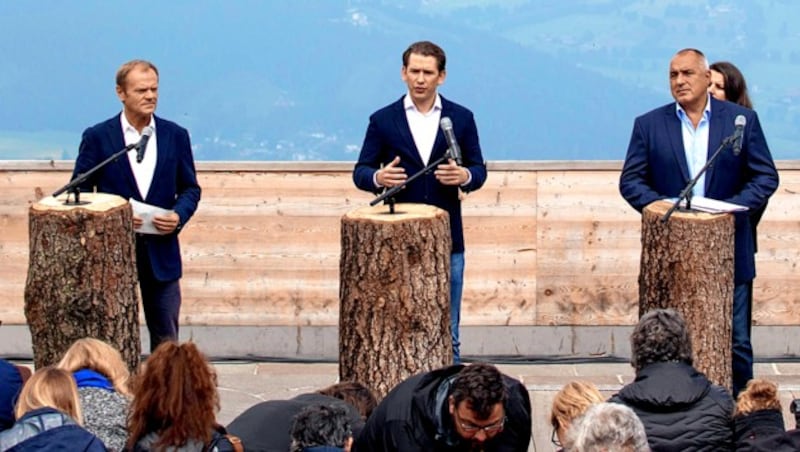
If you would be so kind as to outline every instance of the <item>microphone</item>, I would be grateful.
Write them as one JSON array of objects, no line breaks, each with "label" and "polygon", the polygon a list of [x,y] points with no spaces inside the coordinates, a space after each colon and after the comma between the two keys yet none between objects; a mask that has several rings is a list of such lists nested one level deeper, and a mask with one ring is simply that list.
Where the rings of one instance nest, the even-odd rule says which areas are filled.
[{"label": "microphone", "polygon": [[744,115],[738,115],[735,119],[735,131],[732,140],[733,140],[732,151],[735,156],[738,156],[740,153],[742,148],[743,134],[743,130],[746,124],[746,119]]},{"label": "microphone", "polygon": [[454,133],[452,121],[449,117],[442,117],[440,121],[440,125],[449,147],[451,157],[460,167],[462,164],[462,155]]},{"label": "microphone", "polygon": [[144,157],[145,152],[148,141],[152,134],[153,134],[154,130],[151,126],[148,126],[143,129],[142,134],[140,140],[134,147],[137,151],[137,155],[136,159],[137,163],[141,163]]}]

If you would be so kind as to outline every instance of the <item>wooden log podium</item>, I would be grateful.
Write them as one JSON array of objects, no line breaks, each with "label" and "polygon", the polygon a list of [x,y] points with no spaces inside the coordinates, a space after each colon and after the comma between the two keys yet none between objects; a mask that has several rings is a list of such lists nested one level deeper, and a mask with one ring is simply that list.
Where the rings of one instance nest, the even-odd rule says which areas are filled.
[{"label": "wooden log podium", "polygon": [[388,206],[380,205],[359,208],[344,215],[341,224],[339,359],[340,380],[359,381],[371,388],[380,400],[398,383],[411,375],[451,364],[453,359],[450,329],[450,264],[451,242],[448,213],[444,210],[424,204],[396,204],[396,213],[390,215]]},{"label": "wooden log podium", "polygon": [[712,382],[731,389],[732,383],[731,355],[732,345],[732,309],[734,278],[734,217],[730,214],[713,214],[693,211],[687,212],[675,211],[665,224],[661,219],[673,204],[667,201],[657,201],[644,208],[642,219],[642,249],[639,282],[639,313],[640,317],[648,311],[657,308],[673,308],[683,316],[690,331],[695,367],[706,375]]},{"label": "wooden log podium", "polygon": [[130,370],[134,371],[138,367],[141,351],[138,308],[138,281],[135,257],[135,244],[131,208],[127,201],[119,196],[101,193],[83,193],[80,198],[89,203],[82,205],[64,205],[65,196],[44,198],[29,207],[29,265],[24,297],[25,314],[32,338],[34,362],[36,368],[57,363],[63,354],[75,340],[85,337],[93,337],[106,341],[119,349]]}]

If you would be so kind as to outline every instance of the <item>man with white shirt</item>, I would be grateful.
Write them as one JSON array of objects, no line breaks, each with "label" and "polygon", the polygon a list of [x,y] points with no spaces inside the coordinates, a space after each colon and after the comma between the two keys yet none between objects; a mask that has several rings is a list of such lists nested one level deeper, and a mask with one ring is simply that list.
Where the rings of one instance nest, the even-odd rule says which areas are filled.
[{"label": "man with white shirt", "polygon": [[448,150],[448,143],[439,126],[441,118],[448,117],[452,120],[454,134],[462,153],[461,166],[451,158],[441,164],[433,171],[413,181],[395,195],[396,202],[426,203],[441,208],[449,212],[452,244],[451,259],[451,331],[455,364],[460,362],[459,326],[464,264],[464,242],[459,191],[468,192],[479,189],[485,182],[487,173],[480,147],[477,128],[471,111],[440,96],[437,89],[446,79],[446,57],[444,51],[434,43],[423,41],[412,44],[403,54],[401,76],[408,88],[407,94],[397,101],[375,112],[371,117],[359,158],[352,175],[357,188],[375,193],[403,183],[410,177],[444,155]]},{"label": "man with white shirt", "polygon": [[621,194],[632,207],[641,212],[647,205],[657,200],[676,197],[698,173],[723,140],[734,133],[736,118],[741,115],[746,120],[740,152],[724,150],[696,185],[693,194],[746,206],[750,211],[735,214],[735,239],[732,335],[732,368],[734,397],[753,376],[753,353],[750,339],[752,304],[752,282],[755,276],[755,215],[762,210],[778,185],[778,175],[757,115],[754,111],[729,102],[715,100],[707,91],[711,79],[707,59],[698,49],[679,50],[669,64],[669,78],[672,95],[675,101],[636,118],[619,184]]},{"label": "man with white shirt", "polygon": [[[142,60],[133,60],[122,65],[116,74],[116,93],[123,105],[123,112],[84,131],[72,178],[88,171],[113,154],[128,145],[138,143],[146,129],[155,130],[141,153],[134,150],[105,166],[82,185],[81,189],[114,194],[168,210],[166,214],[153,216],[152,223],[158,234],[136,234],[137,267],[145,317],[150,337],[150,351],[154,350],[161,342],[178,339],[178,328],[181,297],[179,281],[182,271],[178,234],[197,209],[201,193],[197,180],[189,135],[186,129],[154,115],[158,97],[158,70],[152,63]],[[133,215],[134,230],[139,230],[144,222],[139,216]]]}]

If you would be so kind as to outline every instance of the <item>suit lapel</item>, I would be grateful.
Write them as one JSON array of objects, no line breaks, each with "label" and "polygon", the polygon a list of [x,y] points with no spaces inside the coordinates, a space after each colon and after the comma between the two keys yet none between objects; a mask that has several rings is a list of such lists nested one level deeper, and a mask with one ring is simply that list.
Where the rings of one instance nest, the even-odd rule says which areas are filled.
[{"label": "suit lapel", "polygon": [[[119,117],[118,116],[109,121],[109,139],[112,147],[109,152],[113,153],[125,147],[125,143],[122,128]],[[117,163],[119,166],[129,187],[129,193],[139,194],[138,186],[130,164],[128,154],[124,154],[117,159]]]},{"label": "suit lapel", "polygon": [[685,182],[691,180],[690,176],[684,148],[682,132],[682,124],[676,113],[676,104],[668,104],[665,110],[665,124],[674,157]]},{"label": "suit lapel", "polygon": [[395,124],[399,134],[405,143],[410,155],[414,160],[418,164],[424,167],[426,164],[422,160],[418,149],[417,148],[409,126],[403,102],[404,96],[395,105],[396,112],[395,117]]},{"label": "suit lapel", "polygon": [[[723,102],[715,102],[712,97],[711,104],[711,115],[709,127],[709,135],[707,159],[710,159],[723,140],[724,121],[727,116],[725,105]],[[716,167],[719,165],[711,165],[707,171],[705,182],[705,190],[707,194],[712,181],[716,174]]]}]

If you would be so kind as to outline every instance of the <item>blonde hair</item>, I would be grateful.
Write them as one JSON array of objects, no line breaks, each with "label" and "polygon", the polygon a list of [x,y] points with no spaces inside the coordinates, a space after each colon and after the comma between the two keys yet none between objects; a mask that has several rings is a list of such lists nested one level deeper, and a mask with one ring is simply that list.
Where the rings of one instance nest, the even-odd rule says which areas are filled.
[{"label": "blonde hair", "polygon": [[116,74],[116,85],[124,90],[127,86],[127,77],[132,70],[140,68],[143,70],[152,70],[158,78],[158,70],[154,64],[149,61],[141,59],[134,59],[123,64],[118,70]]},{"label": "blonde hair", "polygon": [[569,382],[558,392],[553,400],[550,419],[551,425],[556,429],[569,426],[576,418],[584,414],[589,407],[595,404],[604,402],[605,400],[597,388],[593,383],[586,381],[577,380]]},{"label": "blonde hair", "polygon": [[78,423],[82,425],[83,421],[76,384],[71,374],[65,370],[49,366],[40,369],[34,373],[24,386],[20,393],[15,410],[15,415],[18,420],[30,411],[41,408],[48,407],[56,409],[68,415]]},{"label": "blonde hair", "polygon": [[778,395],[778,388],[776,384],[770,381],[763,379],[752,379],[747,384],[745,389],[738,395],[734,416],[743,416],[756,411],[767,410],[776,410],[781,411],[781,404]]},{"label": "blonde hair", "polygon": [[131,397],[129,386],[130,373],[120,353],[116,348],[101,340],[87,337],[75,341],[66,352],[57,366],[72,373],[82,369],[90,369],[107,377],[117,392],[127,397]]}]

